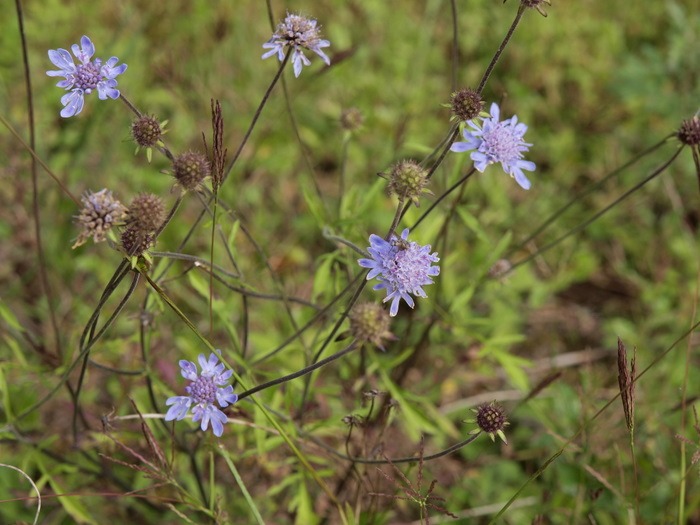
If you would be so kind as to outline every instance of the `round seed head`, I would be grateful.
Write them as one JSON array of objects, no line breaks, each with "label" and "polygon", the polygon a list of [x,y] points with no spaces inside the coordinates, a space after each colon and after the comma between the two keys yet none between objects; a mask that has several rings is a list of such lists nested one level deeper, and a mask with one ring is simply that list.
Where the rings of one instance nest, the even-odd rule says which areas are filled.
[{"label": "round seed head", "polygon": [[406,160],[399,163],[394,166],[390,175],[388,189],[389,195],[394,194],[403,200],[409,199],[418,207],[421,194],[427,192],[425,188],[428,182],[428,172],[415,162],[411,160]]},{"label": "round seed head", "polygon": [[122,231],[121,238],[122,249],[130,256],[140,256],[151,247],[155,244],[155,233],[144,231],[132,227],[128,227]]},{"label": "round seed head", "polygon": [[144,233],[153,233],[157,231],[163,223],[165,216],[165,206],[162,200],[156,195],[149,193],[143,193],[136,196],[128,208],[128,218],[127,223],[131,229]]},{"label": "round seed head", "polygon": [[454,116],[461,121],[469,121],[477,117],[484,107],[484,101],[479,93],[469,88],[464,88],[452,94],[450,107]]},{"label": "round seed head", "polygon": [[162,136],[163,132],[160,122],[152,116],[143,115],[135,120],[132,124],[131,129],[132,139],[141,147],[155,147]]},{"label": "round seed head", "polygon": [[205,155],[194,151],[190,151],[178,156],[173,163],[173,173],[179,184],[187,190],[194,190],[201,184],[203,180],[211,174],[211,166],[209,161]]},{"label": "round seed head", "polygon": [[476,418],[471,421],[476,423],[478,427],[477,431],[482,431],[488,434],[495,441],[495,436],[499,436],[507,444],[504,432],[505,427],[509,425],[505,412],[502,406],[495,402],[486,404],[483,404],[471,411],[476,412]]},{"label": "round seed head", "polygon": [[362,303],[355,306],[349,316],[352,335],[362,344],[369,343],[385,351],[383,344],[385,339],[393,339],[394,337],[389,329],[390,325],[390,317],[386,311],[379,305],[375,303]]},{"label": "round seed head", "polygon": [[356,131],[361,127],[364,121],[364,117],[359,109],[354,107],[343,110],[341,114],[340,121],[342,128],[346,130],[351,132]]},{"label": "round seed head", "polygon": [[696,146],[700,145],[700,118],[696,115],[691,118],[683,121],[677,133],[678,139],[684,144],[691,146]]}]

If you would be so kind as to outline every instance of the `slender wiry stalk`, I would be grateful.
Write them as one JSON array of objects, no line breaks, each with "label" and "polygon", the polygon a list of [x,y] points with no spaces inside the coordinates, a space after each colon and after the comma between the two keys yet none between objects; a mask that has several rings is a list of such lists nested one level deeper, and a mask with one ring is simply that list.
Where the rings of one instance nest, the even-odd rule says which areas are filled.
[{"label": "slender wiry stalk", "polygon": [[535,252],[514,263],[510,269],[510,271],[528,262],[552,248],[573,235],[583,230],[595,221],[645,185],[663,172],[678,156],[683,148],[679,148],[670,159],[644,179],[616,199],[610,204],[579,225],[573,228],[563,235],[540,248]]},{"label": "slender wiry stalk", "polygon": [[104,334],[105,328],[109,326],[113,323],[132,295],[139,281],[139,273],[134,273],[131,284],[125,295],[116,308],[113,314],[108,320],[98,334],[90,338],[84,351],[81,351],[82,361],[82,365],[74,395],[74,407],[72,426],[73,437],[74,443],[77,443],[77,417],[79,413],[79,399],[85,375],[90,349],[95,342]]},{"label": "slender wiry stalk", "polygon": [[675,134],[671,134],[666,137],[657,143],[643,151],[632,159],[608,174],[600,180],[588,187],[583,191],[575,196],[567,203],[553,214],[538,227],[528,235],[528,237],[519,243],[519,245],[513,248],[506,257],[507,258],[513,253],[525,246],[553,223],[573,205],[594,191],[598,189],[608,181],[618,175],[631,166],[666,143]]},{"label": "slender wiry stalk", "polygon": [[253,130],[269,98],[271,93],[281,76],[286,65],[292,53],[287,53],[280,66],[275,76],[266,91],[241,142],[239,146],[224,173],[222,183],[227,179],[252,133]]},{"label": "slender wiry stalk", "polygon": [[354,342],[344,349],[328,357],[298,371],[267,382],[250,389],[244,392],[239,395],[239,400],[263,390],[289,381],[308,374],[324,366],[329,363],[338,359],[349,353],[355,349],[357,345]]},{"label": "slender wiry stalk", "polygon": [[413,231],[432,211],[436,207],[450,194],[465,183],[476,171],[476,169],[472,167],[470,171],[456,182],[448,189],[439,196],[424,212],[416,221],[410,228]]},{"label": "slender wiry stalk", "polygon": [[[56,355],[61,362],[63,353],[56,315],[53,292],[48,279],[46,254],[44,250],[41,232],[41,221],[39,199],[39,190],[36,157],[31,156],[32,204],[32,212],[34,221],[34,233],[36,241],[37,256],[39,263],[39,271],[41,283],[46,295],[46,299],[49,312],[49,318],[55,342]],[[30,145],[33,152],[36,148],[36,137],[34,119],[34,109],[32,88],[28,54],[27,49],[21,0],[15,0],[16,9],[22,53],[25,85],[27,94],[28,126],[30,137]]]},{"label": "slender wiry stalk", "polygon": [[477,93],[482,94],[484,88],[489,78],[499,59],[510,40],[522,17],[526,7],[520,3],[516,16],[507,33],[484,73],[477,89]]}]

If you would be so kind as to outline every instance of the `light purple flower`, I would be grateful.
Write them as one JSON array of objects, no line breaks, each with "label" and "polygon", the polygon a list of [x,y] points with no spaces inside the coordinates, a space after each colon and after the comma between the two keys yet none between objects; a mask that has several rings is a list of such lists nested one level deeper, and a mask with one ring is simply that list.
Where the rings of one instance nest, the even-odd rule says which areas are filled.
[{"label": "light purple flower", "polygon": [[372,288],[375,290],[386,289],[387,295],[383,302],[391,300],[390,315],[395,316],[398,312],[399,305],[401,298],[413,309],[415,305],[413,299],[410,294],[423,298],[428,297],[422,287],[433,283],[432,277],[439,275],[440,267],[431,265],[441,260],[437,257],[437,252],[430,253],[431,245],[422,246],[415,242],[407,241],[409,229],[404,229],[399,239],[393,234],[389,242],[374,234],[370,235],[369,240],[371,245],[368,249],[371,259],[364,258],[358,260],[359,266],[370,269],[366,280],[377,278],[380,282]]},{"label": "light purple flower", "polygon": [[531,187],[531,183],[521,170],[534,171],[536,167],[535,163],[523,159],[523,152],[527,152],[532,144],[524,142],[523,137],[527,129],[526,125],[518,122],[516,115],[499,123],[500,109],[496,103],[492,103],[489,118],[480,117],[482,121],[481,127],[472,121],[467,123],[471,129],[465,128],[463,132],[466,142],[455,142],[450,149],[455,152],[463,152],[472,150],[471,157],[477,170],[483,172],[489,164],[500,163],[506,173],[513,177],[522,188],[527,190]]},{"label": "light purple flower", "polygon": [[303,16],[288,13],[284,21],[280,23],[269,41],[262,45],[264,49],[270,49],[261,56],[263,60],[276,54],[281,62],[285,56],[285,47],[293,48],[291,59],[293,66],[295,77],[299,77],[303,67],[311,64],[310,60],[304,55],[303,49],[307,49],[317,54],[326,64],[330,66],[330,58],[320,49],[330,46],[330,41],[321,39],[316,20],[307,18]]},{"label": "light purple flower", "polygon": [[120,92],[116,88],[117,84],[116,77],[124,72],[127,68],[126,64],[117,65],[119,59],[113,56],[103,64],[100,58],[91,59],[95,51],[94,45],[87,36],[82,36],[79,47],[76,43],[71,48],[73,53],[80,63],[76,66],[69,52],[65,49],[49,50],[48,55],[51,61],[59,70],[46,71],[47,76],[64,76],[64,80],[59,81],[56,85],[69,91],[60,99],[64,107],[60,114],[66,118],[79,114],[84,107],[84,96],[97,89],[99,100],[114,99],[119,98]]},{"label": "light purple flower", "polygon": [[198,361],[202,370],[201,374],[197,375],[197,368],[194,363],[186,360],[179,360],[182,376],[192,382],[185,388],[189,396],[173,396],[166,400],[166,406],[170,406],[165,416],[165,421],[183,420],[192,406],[192,421],[201,421],[201,430],[206,431],[210,422],[214,434],[219,438],[223,433],[223,426],[227,421],[227,416],[213,403],[217,403],[222,408],[234,403],[238,400],[237,394],[233,393],[233,387],[229,385],[222,387],[227,384],[232,374],[232,370],[228,370],[220,363],[216,353],[211,353],[207,360],[203,354],[198,355]]}]

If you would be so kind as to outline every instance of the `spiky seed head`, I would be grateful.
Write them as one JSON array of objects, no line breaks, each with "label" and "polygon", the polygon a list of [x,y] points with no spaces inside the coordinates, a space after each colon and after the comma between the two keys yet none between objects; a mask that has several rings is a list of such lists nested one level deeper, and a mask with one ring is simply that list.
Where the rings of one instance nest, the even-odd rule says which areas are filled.
[{"label": "spiky seed head", "polygon": [[153,233],[157,231],[163,223],[165,219],[165,206],[160,197],[150,193],[142,193],[134,198],[128,209],[128,216],[127,223],[132,230],[144,233]]},{"label": "spiky seed head", "polygon": [[140,256],[155,244],[155,233],[150,231],[145,231],[132,227],[126,227],[121,234],[121,244],[125,253],[130,256]]},{"label": "spiky seed head", "polygon": [[497,435],[507,445],[507,441],[504,432],[505,427],[509,425],[505,412],[502,406],[495,402],[483,404],[472,410],[476,415],[474,419],[468,421],[477,424],[478,428],[470,433],[477,433],[482,431],[488,434],[494,442]]},{"label": "spiky seed head", "polygon": [[143,115],[134,121],[133,122],[131,128],[132,137],[138,146],[147,148],[156,146],[158,142],[163,134],[163,130],[160,123],[154,116]]},{"label": "spiky seed head", "polygon": [[691,118],[683,121],[677,133],[678,139],[684,144],[691,146],[696,146],[700,145],[700,117],[696,115]]},{"label": "spiky seed head", "polygon": [[383,344],[385,339],[393,339],[394,337],[390,330],[390,317],[386,311],[379,305],[375,303],[362,303],[355,306],[349,316],[352,335],[362,344],[369,343],[385,351]]},{"label": "spiky seed head", "polygon": [[345,130],[351,132],[357,131],[362,125],[364,121],[364,116],[358,108],[352,107],[342,111],[340,119],[341,127]]},{"label": "spiky seed head", "polygon": [[551,6],[551,0],[521,0],[521,4],[528,8],[536,9],[542,16],[546,17],[547,15],[544,9],[544,4]]},{"label": "spiky seed head", "polygon": [[428,182],[428,172],[413,160],[404,160],[394,166],[389,178],[388,193],[397,195],[402,200],[411,200],[415,206],[419,206],[419,199],[422,193],[429,192],[425,187]]},{"label": "spiky seed head", "polygon": [[84,206],[76,218],[76,223],[82,230],[72,247],[75,248],[85,243],[88,238],[92,237],[94,242],[100,242],[104,241],[108,232],[114,225],[123,221],[126,215],[126,208],[118,199],[114,198],[110,190],[104,189],[95,193],[88,191],[80,198]]},{"label": "spiky seed head", "polygon": [[469,121],[477,117],[483,109],[484,102],[480,94],[474,90],[469,88],[464,88],[452,94],[450,107],[454,117],[461,121]]},{"label": "spiky seed head", "polygon": [[179,185],[188,190],[194,190],[202,183],[205,178],[211,175],[211,165],[207,157],[200,152],[189,151],[178,156],[173,163],[173,173]]}]

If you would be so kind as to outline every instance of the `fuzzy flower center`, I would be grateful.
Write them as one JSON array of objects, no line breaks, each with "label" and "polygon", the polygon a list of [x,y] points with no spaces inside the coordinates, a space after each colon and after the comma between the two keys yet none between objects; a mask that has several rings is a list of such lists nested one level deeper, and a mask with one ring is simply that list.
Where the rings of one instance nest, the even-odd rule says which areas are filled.
[{"label": "fuzzy flower center", "polygon": [[391,276],[392,283],[397,290],[404,291],[412,291],[426,283],[427,277],[427,270],[430,266],[431,262],[415,243],[411,243],[409,246],[403,249],[399,246],[394,256],[387,261],[387,269]]},{"label": "fuzzy flower center", "polygon": [[490,129],[484,131],[482,136],[483,140],[479,150],[494,159],[500,162],[507,162],[516,160],[524,157],[518,149],[522,142],[521,137],[512,126],[507,126],[503,123],[499,122]]},{"label": "fuzzy flower center", "polygon": [[77,66],[77,70],[74,75],[74,79],[75,87],[82,89],[87,93],[89,93],[96,88],[102,77],[99,66],[92,62],[91,62]]},{"label": "fuzzy flower center", "polygon": [[213,404],[216,400],[217,387],[214,381],[211,377],[200,376],[187,387],[185,388],[192,398],[196,403]]},{"label": "fuzzy flower center", "polygon": [[281,36],[289,42],[289,45],[306,47],[318,38],[318,33],[314,24],[307,18],[295,15],[290,15],[285,22],[281,25],[280,30]]}]

